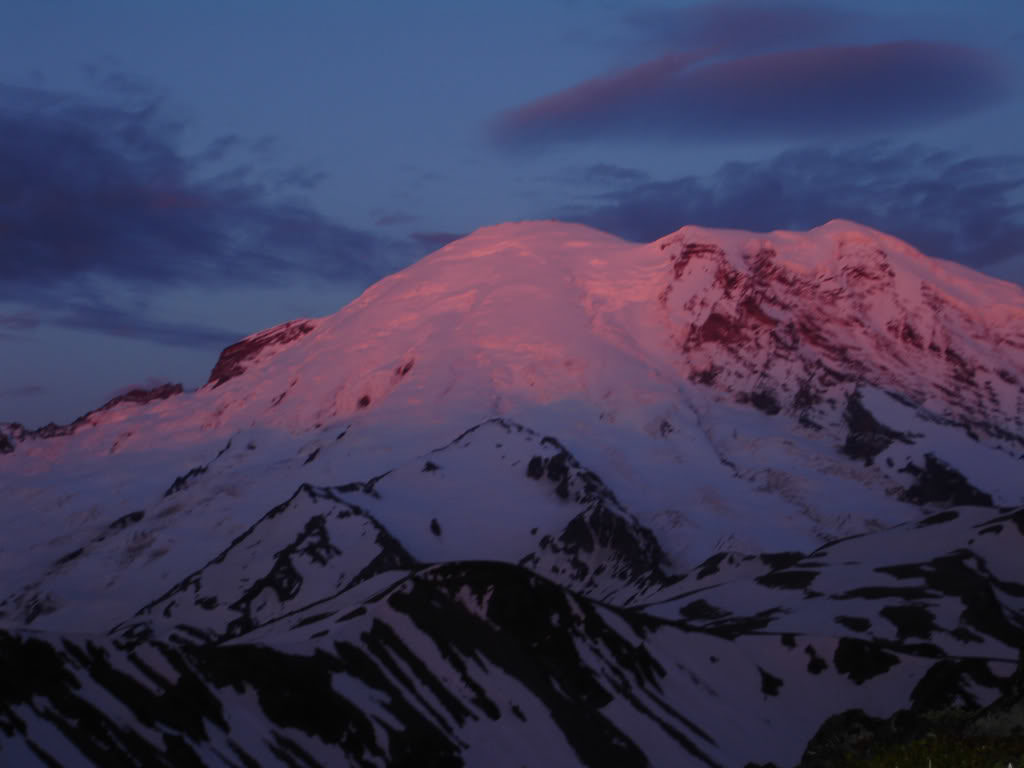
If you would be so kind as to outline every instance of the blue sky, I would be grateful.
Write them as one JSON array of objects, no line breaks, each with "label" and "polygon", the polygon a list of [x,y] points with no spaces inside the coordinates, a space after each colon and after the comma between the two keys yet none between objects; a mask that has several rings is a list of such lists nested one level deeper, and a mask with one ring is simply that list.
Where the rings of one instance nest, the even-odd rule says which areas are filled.
[{"label": "blue sky", "polygon": [[856,219],[905,238],[927,252],[1024,283],[1024,145],[1024,8],[1018,0],[942,1],[696,2],[534,1],[500,4],[463,1],[358,3],[321,0],[140,3],[135,0],[7,0],[0,9],[0,420],[34,425],[71,420],[124,388],[170,380],[202,385],[222,346],[244,335],[291,318],[332,313],[372,282],[476,227],[528,217],[578,220],[635,240],[650,240],[689,223],[754,229],[807,228],[837,217]]}]

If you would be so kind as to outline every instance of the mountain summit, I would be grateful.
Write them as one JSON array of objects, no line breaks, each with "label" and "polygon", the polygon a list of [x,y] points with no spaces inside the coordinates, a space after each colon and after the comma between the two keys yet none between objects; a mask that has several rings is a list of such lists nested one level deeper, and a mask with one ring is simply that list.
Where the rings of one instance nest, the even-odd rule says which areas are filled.
[{"label": "mountain summit", "polygon": [[[1012,564],[1022,534],[1024,431],[1024,290],[926,256],[897,239],[850,222],[834,221],[807,233],[754,233],[686,227],[651,244],[637,245],[579,225],[550,222],[506,224],[477,231],[376,284],[329,318],[294,320],[228,346],[200,390],[132,394],[64,426],[37,431],[1,424],[0,640],[7,656],[51,671],[55,682],[20,681],[0,703],[0,758],[102,764],[109,755],[140,755],[157,764],[400,764],[425,748],[443,765],[488,763],[744,765],[747,760],[793,765],[825,716],[857,708],[882,716],[920,701],[984,705],[1005,688],[1024,637],[1024,588]],[[747,747],[728,736],[739,712],[746,719]],[[53,749],[40,734],[56,725]]]}]

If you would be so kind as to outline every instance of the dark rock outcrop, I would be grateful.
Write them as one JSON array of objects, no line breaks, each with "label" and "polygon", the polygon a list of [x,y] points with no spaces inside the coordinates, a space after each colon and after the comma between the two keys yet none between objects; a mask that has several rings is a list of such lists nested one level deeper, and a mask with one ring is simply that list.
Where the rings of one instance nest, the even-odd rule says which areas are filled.
[{"label": "dark rock outcrop", "polygon": [[224,349],[210,375],[207,384],[215,388],[244,373],[246,369],[244,363],[253,359],[266,347],[286,345],[312,331],[316,327],[313,322],[304,319],[291,321],[274,327],[248,337]]}]

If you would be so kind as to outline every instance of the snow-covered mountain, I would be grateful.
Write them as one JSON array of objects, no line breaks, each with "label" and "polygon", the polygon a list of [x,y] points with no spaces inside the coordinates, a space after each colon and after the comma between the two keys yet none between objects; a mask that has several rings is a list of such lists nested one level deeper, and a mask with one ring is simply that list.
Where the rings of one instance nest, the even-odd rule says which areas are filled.
[{"label": "snow-covered mountain", "polygon": [[757,234],[687,227],[650,245],[635,245],[584,227],[554,222],[508,224],[481,230],[381,281],[331,317],[298,320],[252,335],[225,350],[204,387],[129,393],[66,426],[0,425],[0,642],[0,757],[0,764],[585,765],[794,765],[826,717],[855,708],[883,718],[906,706],[988,705],[1005,688],[1024,642],[1024,475],[1024,291],[924,254],[880,232],[837,220],[808,233]]}]

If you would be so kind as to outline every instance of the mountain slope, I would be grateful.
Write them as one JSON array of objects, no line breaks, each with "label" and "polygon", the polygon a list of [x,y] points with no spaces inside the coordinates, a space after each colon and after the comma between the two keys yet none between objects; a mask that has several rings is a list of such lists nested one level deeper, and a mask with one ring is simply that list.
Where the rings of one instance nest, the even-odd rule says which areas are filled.
[{"label": "mountain slope", "polygon": [[541,221],[481,229],[382,281],[331,317],[297,320],[253,335],[226,349],[201,390],[134,392],[63,427],[0,426],[0,640],[9,687],[0,696],[0,763],[127,764],[422,764],[424,743],[439,765],[491,763],[744,765],[747,761],[794,764],[824,719],[856,707],[882,718],[905,706],[988,705],[1005,687],[1024,636],[1024,583],[1018,566],[1024,499],[1024,291],[926,256],[896,239],[844,221],[806,232],[758,234],[687,227],[650,245],[634,245],[577,225]]},{"label": "mountain slope", "polygon": [[[709,593],[715,606],[690,594],[630,610],[595,602],[517,566],[483,562],[455,562],[398,572],[361,599],[321,603],[223,643],[208,643],[184,629],[158,636],[138,631],[130,638],[0,632],[7,681],[0,717],[8,738],[2,749],[32,765],[31,754],[75,764],[84,756],[109,765],[130,759],[158,765],[193,764],[413,765],[531,764],[552,761],[562,765],[743,765],[750,761],[794,764],[824,718],[853,707],[885,718],[901,705],[917,708],[986,704],[1009,685],[1024,627],[1024,582],[1000,579],[984,569],[965,588],[954,574],[895,564],[889,534],[874,534],[836,545],[835,552],[858,560],[854,573],[848,563],[820,557],[814,567],[820,581],[839,580],[845,593],[818,599],[848,614],[821,621],[813,607],[793,614],[789,591],[806,566],[802,561]],[[993,573],[1010,569],[1022,543],[1024,512],[964,523],[958,516],[929,522],[936,548],[979,561],[964,536],[987,535]],[[920,637],[932,617],[957,617],[961,632]],[[759,609],[755,615],[734,618],[718,607],[727,594]],[[917,608],[892,604],[900,589],[913,593]],[[900,586],[874,586],[895,576]],[[978,604],[979,589],[988,591],[989,601]]]}]

